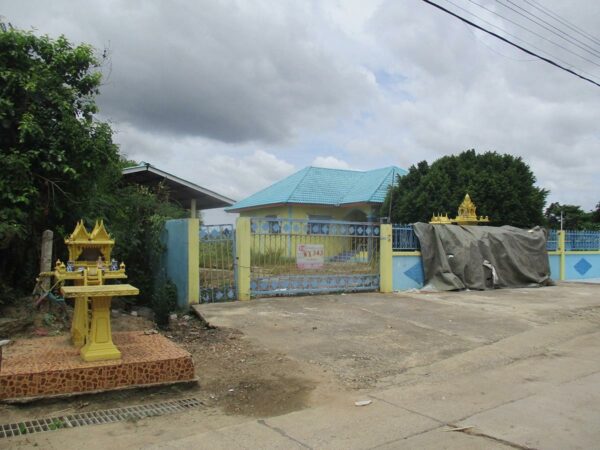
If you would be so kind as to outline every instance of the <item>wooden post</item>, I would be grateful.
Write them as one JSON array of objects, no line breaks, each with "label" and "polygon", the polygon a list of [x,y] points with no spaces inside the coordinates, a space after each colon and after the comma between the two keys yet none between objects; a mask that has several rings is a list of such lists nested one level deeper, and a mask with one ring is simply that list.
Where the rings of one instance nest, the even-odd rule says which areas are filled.
[{"label": "wooden post", "polygon": [[[42,235],[41,253],[40,266],[40,272],[50,272],[52,269],[52,256],[53,234],[52,230],[45,230]],[[46,292],[50,287],[50,281],[51,281],[49,277],[41,277],[41,286]]]}]

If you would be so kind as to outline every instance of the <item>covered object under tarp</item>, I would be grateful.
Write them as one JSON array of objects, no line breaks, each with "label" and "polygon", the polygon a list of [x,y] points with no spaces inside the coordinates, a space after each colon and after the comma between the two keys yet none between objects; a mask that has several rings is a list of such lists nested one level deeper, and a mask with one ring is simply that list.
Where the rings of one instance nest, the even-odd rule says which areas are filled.
[{"label": "covered object under tarp", "polygon": [[498,227],[484,226],[468,226],[415,223],[414,230],[420,243],[425,280],[425,284],[435,289],[444,291],[466,289],[481,290],[499,288],[533,287],[550,284],[550,270],[546,244],[546,231],[538,227],[529,230],[525,230],[509,226]]}]

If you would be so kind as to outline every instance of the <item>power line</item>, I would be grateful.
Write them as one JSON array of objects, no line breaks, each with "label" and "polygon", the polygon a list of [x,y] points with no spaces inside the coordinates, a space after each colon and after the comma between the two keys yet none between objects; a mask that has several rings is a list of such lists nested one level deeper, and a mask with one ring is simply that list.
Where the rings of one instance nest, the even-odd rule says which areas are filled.
[{"label": "power line", "polygon": [[470,28],[466,23],[465,26],[470,33],[472,34],[474,38],[484,46],[494,53],[505,58],[520,62],[526,62],[537,61],[534,59],[521,59],[512,57],[504,54],[499,51],[486,43],[482,40],[478,38],[474,31],[470,29]]},{"label": "power line", "polygon": [[563,19],[558,15],[549,9],[538,3],[534,0],[523,0],[527,3],[536,9],[564,25],[595,43],[600,45],[600,40],[574,24],[573,24],[565,19]]},{"label": "power line", "polygon": [[483,9],[520,28],[568,52],[580,58],[585,61],[600,67],[600,64],[593,61],[552,40],[516,22],[511,19],[504,16],[478,3],[473,0],[467,0],[471,3]]},{"label": "power line", "polygon": [[591,83],[599,87],[600,87],[600,83],[579,74],[570,69],[560,65],[552,60],[537,54],[493,32],[488,30],[453,12],[429,0],[421,0],[426,3],[437,8],[446,13],[453,16],[462,21],[470,25],[501,40],[506,43],[519,49],[524,52],[533,56],[575,76]]},{"label": "power line", "polygon": [[[520,6],[515,4],[512,0],[505,0],[509,3],[521,10],[551,27],[549,28],[532,19],[526,15],[509,6],[505,4],[500,0],[496,0],[496,2],[508,9],[520,15],[526,19],[530,21],[552,33],[560,38],[585,51],[597,57],[600,56],[599,52],[585,43],[573,37],[551,24],[526,10]],[[567,39],[559,34],[550,28],[554,28],[554,29],[568,37]],[[578,45],[574,41],[578,42],[584,45],[585,47]]]},{"label": "power line", "polygon": [[[589,72],[563,60],[559,58],[547,51],[523,39],[516,35],[511,33],[500,27],[492,23],[465,8],[458,5],[450,0],[445,0],[450,4],[483,22],[494,28],[499,30],[506,35],[510,36],[519,41],[522,42],[535,49],[566,65],[576,69],[581,72],[585,73],[593,77],[597,76]],[[494,13],[494,12],[478,4],[471,0],[467,0],[472,3],[490,12]],[[527,31],[531,31],[524,27],[521,27]],[[506,20],[503,16],[499,16]]]}]

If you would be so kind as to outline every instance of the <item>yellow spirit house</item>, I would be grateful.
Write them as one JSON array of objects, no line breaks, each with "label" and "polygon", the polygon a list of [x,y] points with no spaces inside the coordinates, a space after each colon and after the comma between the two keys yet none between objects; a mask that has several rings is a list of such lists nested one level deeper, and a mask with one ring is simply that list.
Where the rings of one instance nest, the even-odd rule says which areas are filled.
[{"label": "yellow spirit house", "polygon": [[389,186],[397,180],[397,176],[406,174],[406,171],[398,167],[392,166],[368,171],[362,171],[307,167],[231,206],[226,211],[239,213],[241,217],[261,217],[273,219],[299,219],[321,221],[330,220],[360,222],[370,222],[379,218],[379,211],[387,193]]}]

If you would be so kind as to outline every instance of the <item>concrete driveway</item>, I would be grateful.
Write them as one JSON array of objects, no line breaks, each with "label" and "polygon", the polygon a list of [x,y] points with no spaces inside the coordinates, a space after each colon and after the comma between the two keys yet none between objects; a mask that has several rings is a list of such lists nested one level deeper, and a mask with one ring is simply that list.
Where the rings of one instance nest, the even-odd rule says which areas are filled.
[{"label": "concrete driveway", "polygon": [[[210,448],[588,448],[599,448],[600,437],[600,285],[564,283],[556,287],[480,292],[444,293],[362,294],[263,299],[225,304],[199,305],[195,309],[213,325],[238,328],[250,339],[271,350],[283,353],[321,371],[331,372],[347,390],[347,397],[329,404],[263,420],[252,420],[227,429],[203,433],[159,446],[173,448],[198,448],[210,441]],[[352,400],[361,398],[373,400],[369,406],[355,407]]]}]

